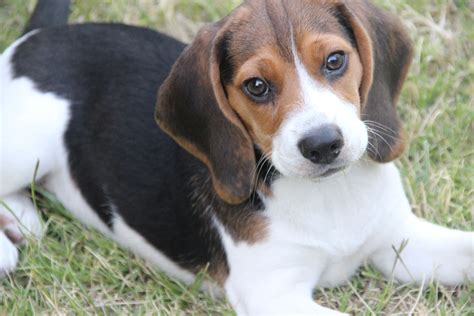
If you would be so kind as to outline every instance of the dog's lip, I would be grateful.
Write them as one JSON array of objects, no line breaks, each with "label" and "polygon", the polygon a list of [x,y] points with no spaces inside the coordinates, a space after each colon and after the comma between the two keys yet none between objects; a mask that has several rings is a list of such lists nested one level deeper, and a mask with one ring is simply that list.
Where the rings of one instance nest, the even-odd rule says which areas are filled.
[{"label": "dog's lip", "polygon": [[339,174],[341,171],[345,170],[350,167],[347,165],[342,165],[344,166],[332,167],[326,167],[324,171],[317,174],[315,174],[308,176],[304,176],[303,178],[309,179],[309,180],[318,182],[323,179],[330,178],[331,176]]},{"label": "dog's lip", "polygon": [[352,165],[349,163],[338,163],[333,166],[325,165],[327,166],[321,165],[317,166],[313,164],[313,170],[304,172],[303,174],[299,173],[291,174],[287,174],[279,170],[276,166],[272,164],[272,165],[278,173],[280,175],[286,177],[297,178],[301,178],[310,180],[314,181],[318,181],[318,179],[325,179],[337,174],[342,171],[347,169]]},{"label": "dog's lip", "polygon": [[318,176],[320,178],[325,178],[335,174],[346,169],[348,167],[346,166],[340,166],[338,167],[330,168],[325,171]]}]

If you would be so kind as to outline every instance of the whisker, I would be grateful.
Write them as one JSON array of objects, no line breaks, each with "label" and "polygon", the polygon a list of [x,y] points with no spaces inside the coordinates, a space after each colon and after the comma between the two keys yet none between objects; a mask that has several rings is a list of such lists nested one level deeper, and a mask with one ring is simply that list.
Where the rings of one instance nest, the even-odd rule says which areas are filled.
[{"label": "whisker", "polygon": [[273,168],[269,168],[267,171],[263,180],[263,183],[266,183],[267,178],[269,173],[272,169]]},{"label": "whisker", "polygon": [[377,149],[372,143],[368,142],[368,145],[367,150],[370,154],[371,153],[377,157],[378,156],[381,160],[382,158],[381,156]]},{"label": "whisker", "polygon": [[375,130],[371,130],[371,132],[383,141],[390,149],[392,152],[393,148],[392,145],[381,135],[376,131]]},{"label": "whisker", "polygon": [[369,120],[363,120],[363,122],[371,123],[371,124],[380,126],[390,130],[395,131],[389,127],[388,126],[377,121]]},{"label": "whisker", "polygon": [[401,140],[397,137],[384,131],[378,130],[375,128],[368,126],[367,125],[367,129],[369,132],[370,133],[376,134],[380,136],[383,135],[389,137],[394,140],[396,141],[400,141]]},{"label": "whisker", "polygon": [[[258,182],[260,175],[260,173],[267,162],[269,162],[271,158],[271,152],[269,153],[265,153],[261,156],[254,169],[252,176],[253,185],[252,186],[252,191],[254,192],[257,190]],[[255,202],[255,195],[251,203]]]}]

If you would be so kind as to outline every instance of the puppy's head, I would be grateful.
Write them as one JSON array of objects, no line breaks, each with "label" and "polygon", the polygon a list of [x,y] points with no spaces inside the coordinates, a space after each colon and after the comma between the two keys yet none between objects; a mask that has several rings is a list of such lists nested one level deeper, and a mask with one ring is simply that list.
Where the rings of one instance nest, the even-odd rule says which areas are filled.
[{"label": "puppy's head", "polygon": [[224,19],[201,30],[194,41],[181,55],[159,92],[156,115],[159,125],[180,144],[209,167],[216,191],[221,198],[232,204],[240,203],[247,199],[252,191],[256,165],[254,148],[261,150],[271,161],[277,170],[284,176],[314,178],[326,176],[343,169],[359,159],[367,151],[372,159],[383,163],[394,159],[403,151],[402,132],[395,105],[412,56],[410,43],[398,20],[364,1],[282,0],[257,0],[246,2]]}]

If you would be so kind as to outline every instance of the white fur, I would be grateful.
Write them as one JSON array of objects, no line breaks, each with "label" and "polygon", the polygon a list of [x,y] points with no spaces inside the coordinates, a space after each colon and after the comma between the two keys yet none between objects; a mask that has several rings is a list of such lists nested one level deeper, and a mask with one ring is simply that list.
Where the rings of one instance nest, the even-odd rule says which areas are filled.
[{"label": "white fur", "polygon": [[37,176],[38,180],[52,170],[57,163],[58,152],[62,147],[62,139],[68,118],[68,102],[50,93],[42,93],[36,89],[33,82],[27,78],[13,78],[13,71],[10,61],[16,47],[31,36],[33,36],[38,32],[31,32],[20,39],[5,51],[0,58],[0,81],[2,90],[0,92],[0,127],[1,131],[0,138],[1,149],[0,162],[0,197],[13,193],[32,181],[37,161],[39,164]]},{"label": "white fur", "polygon": [[[41,223],[32,203],[21,190],[32,180],[37,160],[51,160],[55,145],[44,144],[44,139],[49,139],[53,142],[59,135],[56,131],[61,122],[62,113],[57,106],[50,117],[46,115],[50,106],[55,107],[57,103],[53,95],[35,93],[32,82],[24,78],[13,79],[13,75],[10,63],[11,58],[15,51],[16,47],[37,32],[31,32],[18,40],[7,49],[0,57],[0,204],[0,216],[3,221],[12,222],[6,227],[0,227],[0,276],[15,269],[18,259],[18,251],[14,242],[7,237],[6,230],[21,235],[39,236],[41,232]],[[55,161],[51,161],[40,166],[38,170],[39,176],[44,175]]]},{"label": "white fur", "polygon": [[[18,236],[33,238],[40,237],[42,230],[42,226],[37,213],[31,201],[31,199],[21,194],[15,194],[0,198],[0,222],[6,223],[8,224],[0,228],[0,277],[14,270],[15,267],[18,261],[18,254],[17,245],[11,240],[7,236],[6,232],[14,233]],[[24,238],[21,243],[25,241]]]},{"label": "white fur", "polygon": [[17,264],[19,255],[16,247],[6,235],[2,232],[0,232],[0,277],[2,277],[6,274],[14,270]]},{"label": "white fur", "polygon": [[[366,126],[359,118],[356,106],[340,98],[329,87],[324,87],[312,78],[298,57],[298,53],[293,46],[293,54],[298,75],[301,94],[301,102],[293,113],[290,113],[273,139],[272,161],[276,168],[284,175],[290,177],[297,177],[314,178],[325,173],[330,169],[343,168],[360,159],[366,149],[368,141],[368,136]],[[310,132],[326,124],[334,124],[341,130],[344,141],[344,145],[338,158],[330,165],[318,165],[303,157],[298,147],[298,143]]]},{"label": "white fur", "polygon": [[[241,314],[258,315],[312,314],[323,315],[334,313],[324,309],[313,302],[311,294],[314,287],[331,287],[344,283],[367,258],[389,277],[393,275],[397,279],[405,282],[435,279],[447,284],[459,284],[474,276],[473,260],[474,252],[474,233],[451,230],[423,222],[412,214],[404,192],[398,171],[393,163],[383,165],[370,162],[359,162],[346,172],[321,181],[302,179],[282,178],[273,183],[273,197],[267,197],[265,214],[270,224],[267,239],[257,244],[250,245],[244,242],[235,242],[219,223],[230,267],[230,274],[225,287],[231,302]],[[392,246],[398,249],[405,239],[409,242],[401,253],[403,264],[397,260]]]}]

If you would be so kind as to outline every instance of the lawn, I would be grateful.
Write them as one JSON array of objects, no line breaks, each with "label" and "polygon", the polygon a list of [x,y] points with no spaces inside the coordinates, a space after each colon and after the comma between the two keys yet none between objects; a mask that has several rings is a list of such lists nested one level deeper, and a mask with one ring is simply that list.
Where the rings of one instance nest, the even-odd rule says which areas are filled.
[{"label": "lawn", "polygon": [[[409,30],[415,44],[414,62],[399,103],[410,145],[398,163],[404,175],[404,184],[415,213],[429,220],[449,227],[474,230],[474,22],[474,2],[470,0],[377,0],[376,2],[399,15]],[[232,314],[231,307],[222,299],[214,299],[198,291],[199,284],[187,286],[168,278],[141,260],[72,218],[63,207],[50,197],[39,200],[47,233],[41,241],[34,241],[22,249],[20,265],[15,273],[0,282],[0,315],[61,314],[197,314]],[[316,300],[322,304],[358,315],[404,314],[435,315],[474,315],[474,284],[456,288],[446,288],[432,282],[423,290],[415,286],[395,284],[384,280],[378,272],[365,266],[348,285],[328,290],[318,290],[315,294]],[[215,20],[229,12],[239,1],[235,0],[161,0],[75,0],[71,22],[102,21],[114,21],[146,26],[169,33],[188,42],[202,23]],[[0,52],[12,43],[20,33],[34,5],[34,0],[0,0]]]}]

